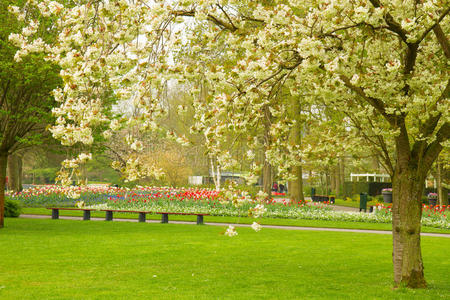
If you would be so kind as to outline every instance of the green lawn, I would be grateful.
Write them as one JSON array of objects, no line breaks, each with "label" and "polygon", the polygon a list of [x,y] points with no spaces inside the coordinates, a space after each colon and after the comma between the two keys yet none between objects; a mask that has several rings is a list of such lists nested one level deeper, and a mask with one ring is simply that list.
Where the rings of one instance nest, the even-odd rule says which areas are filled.
[{"label": "green lawn", "polygon": [[[349,207],[359,208],[360,203],[359,199],[358,201],[350,200],[339,199],[335,199],[335,205]],[[377,203],[374,201],[371,201],[367,202],[367,208],[368,210],[370,206],[375,206]]]},{"label": "green lawn", "polygon": [[238,228],[239,235],[232,238],[222,235],[225,227],[111,222],[88,222],[64,220],[6,219],[6,228],[0,230],[0,299],[7,299],[355,299],[450,299],[450,286],[448,250],[450,246],[450,238],[422,237],[422,245],[424,261],[429,290],[392,290],[391,236],[357,233],[294,231],[265,229],[257,233],[248,228]]},{"label": "green lawn", "polygon": [[[280,225],[291,226],[314,227],[334,228],[357,229],[380,230],[392,230],[391,224],[377,223],[354,222],[314,220],[292,219],[283,219],[265,218],[257,219],[245,217],[238,218],[234,217],[225,217],[207,216],[203,219],[207,222],[229,223],[250,224],[256,221],[261,223],[263,225]],[[23,214],[32,214],[51,215],[51,210],[43,208],[23,208]],[[422,232],[439,233],[450,233],[450,229],[442,229],[422,226]],[[168,220],[191,221],[196,221],[196,216],[179,216],[171,215]],[[134,213],[114,213],[114,218],[124,218],[137,219],[139,214]],[[60,210],[60,216],[82,216],[82,211],[68,211]],[[103,212],[92,212],[90,216],[105,218],[105,213]],[[160,219],[161,215],[147,215],[147,219]]]}]

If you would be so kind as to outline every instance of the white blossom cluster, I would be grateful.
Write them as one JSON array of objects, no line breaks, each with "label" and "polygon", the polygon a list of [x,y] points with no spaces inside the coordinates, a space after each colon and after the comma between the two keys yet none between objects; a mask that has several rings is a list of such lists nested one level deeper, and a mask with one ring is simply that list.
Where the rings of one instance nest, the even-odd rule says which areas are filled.
[{"label": "white blossom cluster", "polygon": [[[155,29],[167,13],[159,16],[165,7],[150,9],[143,3],[135,3],[128,1],[107,1],[87,2],[68,7],[56,1],[44,1],[28,0],[22,8],[12,6],[8,9],[20,20],[25,21],[26,25],[20,33],[12,33],[9,38],[18,48],[15,59],[19,62],[24,56],[34,52],[45,52],[47,60],[51,60],[61,67],[60,74],[64,85],[54,91],[54,98],[62,104],[52,111],[57,119],[55,124],[50,130],[55,138],[60,139],[63,145],[90,144],[94,143],[94,131],[97,126],[109,124],[110,129],[103,132],[103,138],[110,138],[113,132],[121,127],[117,119],[109,119],[104,112],[106,99],[112,91],[117,102],[124,101],[130,102],[142,112],[137,117],[140,131],[156,129],[155,120],[164,114],[162,106],[154,99],[160,82],[155,74],[158,68],[165,68],[164,62],[154,54],[163,49],[154,44],[154,40],[166,34]],[[55,30],[59,32],[58,38],[49,45],[40,38],[35,37],[41,25],[31,12],[39,11],[42,17],[53,17]],[[144,175],[159,175],[160,171],[148,167],[145,171],[136,167],[139,163],[136,158],[130,157],[126,162],[124,170],[130,181]],[[126,141],[132,152],[139,152],[143,150],[143,143],[131,135]],[[62,170],[59,178],[63,184],[70,183],[72,176]],[[79,167],[77,159],[65,161],[64,168]],[[153,20],[149,24],[143,20]]]},{"label": "white blossom cluster", "polygon": [[257,204],[256,206],[249,209],[249,216],[253,217],[254,218],[258,218],[262,217],[267,210],[264,206],[264,204]]},{"label": "white blossom cluster", "polygon": [[[202,133],[210,156],[226,169],[245,159],[250,163],[253,175],[247,177],[253,183],[264,162],[256,160],[255,152],[265,151],[264,158],[290,180],[289,169],[299,164],[306,154],[333,152],[333,133],[327,133],[328,142],[321,145],[301,145],[289,143],[289,134],[295,126],[301,126],[290,112],[290,103],[298,101],[313,114],[322,107],[331,107],[345,116],[346,124],[366,133],[368,139],[383,139],[392,141],[401,131],[396,120],[405,120],[411,140],[422,140],[430,144],[436,137],[436,133],[449,119],[449,102],[446,92],[450,70],[441,43],[432,31],[438,27],[445,33],[449,32],[448,2],[444,0],[344,1],[329,0],[275,1],[269,6],[257,1],[226,1],[220,5],[215,1],[146,1],[106,0],[66,7],[54,1],[29,0],[24,8],[11,7],[10,11],[28,24],[20,33],[11,34],[10,40],[18,46],[17,61],[29,53],[41,51],[62,68],[63,87],[55,92],[55,97],[62,105],[54,110],[58,120],[51,132],[68,145],[93,142],[93,127],[110,123],[111,132],[118,128],[117,122],[107,118],[103,111],[105,93],[112,90],[117,101],[130,101],[143,112],[131,120],[144,129],[154,129],[160,116],[165,115],[158,91],[163,83],[174,78],[191,83],[195,111],[193,131]],[[33,36],[41,23],[27,17],[26,10],[36,6],[43,16],[57,16],[56,25],[60,33],[55,43],[47,44]],[[126,139],[132,154],[122,169],[130,180],[158,170],[140,170],[135,153],[144,147],[134,135]],[[247,155],[238,159],[231,155],[230,146],[236,137],[246,137]],[[439,120],[435,130],[430,133],[426,130],[428,122],[437,116]],[[170,138],[186,144],[188,139],[171,132]],[[411,51],[418,51],[412,62],[405,59]],[[107,130],[104,134],[107,138],[111,133]]]},{"label": "white blossom cluster", "polygon": [[230,236],[228,237],[232,237],[238,235],[237,231],[236,231],[234,226],[233,225],[229,225],[224,234],[225,235]]},{"label": "white blossom cluster", "polygon": [[262,227],[259,223],[255,222],[253,222],[251,226],[251,228],[257,232],[261,230],[262,228]]}]

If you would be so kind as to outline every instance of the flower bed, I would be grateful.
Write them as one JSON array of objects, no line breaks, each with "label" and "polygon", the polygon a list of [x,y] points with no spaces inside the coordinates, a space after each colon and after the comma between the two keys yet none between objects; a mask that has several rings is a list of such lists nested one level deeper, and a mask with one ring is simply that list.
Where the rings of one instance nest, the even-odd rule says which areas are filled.
[{"label": "flower bed", "polygon": [[[207,213],[214,216],[235,216],[262,215],[271,218],[301,219],[339,221],[367,222],[372,223],[391,223],[392,217],[391,206],[380,205],[376,206],[373,213],[367,213],[332,211],[331,207],[325,203],[288,202],[266,201],[263,206],[256,207],[260,203],[252,198],[245,192],[237,191],[233,192],[191,188],[141,187],[132,190],[124,188],[106,187],[69,187],[69,189],[77,188],[76,192],[80,194],[80,198],[76,200],[69,198],[65,195],[68,189],[56,186],[43,186],[26,190],[18,194],[8,195],[20,201],[26,206],[75,206],[76,202],[83,202],[85,206],[95,209],[104,209],[162,211],[193,213]],[[450,213],[450,207],[439,208],[424,205],[423,209],[422,224],[427,226],[450,229],[450,223],[448,217]]]},{"label": "flower bed", "polygon": [[[247,216],[255,207],[259,202],[250,198],[247,194],[243,193],[237,196],[237,198],[230,200],[231,197],[236,197],[236,195],[227,195],[227,192],[219,192],[214,190],[200,189],[168,189],[161,188],[145,193],[137,193],[134,191],[125,196],[121,195],[108,197],[107,201],[101,204],[93,205],[88,207],[99,209],[110,208],[120,210],[139,210],[180,212],[189,213],[207,213],[214,216]],[[264,203],[265,212],[264,217],[283,218],[298,218],[306,213],[310,213],[314,211],[328,211],[332,209],[329,206],[316,204],[307,206],[305,202],[277,202],[272,200]]]},{"label": "flower bed", "polygon": [[[22,202],[24,206],[75,206],[77,202],[83,202],[86,207],[98,209],[139,210],[196,213],[207,213],[217,216],[247,216],[259,202],[253,199],[245,192],[230,193],[225,191],[218,191],[210,189],[157,187],[139,187],[132,190],[124,188],[106,187],[66,187],[47,185],[25,190],[16,194],[10,194],[9,196]],[[318,210],[331,210],[325,204],[309,206],[302,203],[268,201],[265,205],[266,212],[265,216],[283,218],[290,218],[302,215],[306,212]],[[79,199],[72,199],[66,196],[69,189],[74,190],[81,195]]]},{"label": "flower bed", "polygon": [[[82,187],[78,186],[69,187],[65,187],[54,185],[41,185],[43,186],[38,186],[28,189],[26,189],[18,193],[7,192],[7,196],[11,198],[19,201],[25,206],[31,207],[48,206],[74,206],[76,202],[81,200],[88,204],[103,203],[108,196],[123,192],[127,190],[114,187],[104,186],[86,186]],[[70,189],[80,194],[80,199],[75,199],[69,198],[67,194]]]},{"label": "flower bed", "polygon": [[[423,205],[422,218],[422,225],[427,226],[439,228],[450,229],[450,222],[449,218],[450,210],[450,206],[445,206],[441,208],[438,206],[433,206]],[[392,219],[392,206],[390,205],[384,206],[386,205],[377,205],[374,209],[373,215],[377,216],[381,219],[386,218],[387,222],[385,223],[390,223]]]}]

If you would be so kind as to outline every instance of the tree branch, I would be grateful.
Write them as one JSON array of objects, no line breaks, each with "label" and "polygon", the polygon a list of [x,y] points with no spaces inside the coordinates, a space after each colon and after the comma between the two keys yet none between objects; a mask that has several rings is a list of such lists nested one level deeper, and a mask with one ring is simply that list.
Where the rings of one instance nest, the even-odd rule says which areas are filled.
[{"label": "tree branch", "polygon": [[[343,112],[347,115],[364,139],[373,145],[372,149],[378,157],[382,159],[384,166],[391,176],[394,172],[394,169],[390,155],[383,137],[379,135],[375,135],[376,140],[375,140],[367,134],[362,127],[361,123],[357,119],[353,117],[353,115],[347,112]],[[369,122],[372,128],[376,128],[375,127],[369,117]]]},{"label": "tree branch", "polygon": [[389,29],[389,27],[385,26],[376,27],[371,24],[364,22],[360,22],[358,23],[338,28],[335,29],[327,33],[322,34],[325,36],[328,36],[337,37],[332,34],[334,33],[341,30],[347,30],[345,29],[355,28],[361,26],[367,26],[374,30],[379,29]]},{"label": "tree branch", "polygon": [[442,30],[441,26],[438,24],[433,27],[434,34],[435,32],[436,37],[442,48],[447,59],[450,59],[450,44],[446,36]]},{"label": "tree branch", "polygon": [[[236,31],[237,29],[238,28],[234,26],[234,24],[226,22],[211,14],[207,14],[207,19],[222,28],[224,28],[232,32]],[[182,10],[176,10],[178,11],[173,11],[172,14],[174,16],[185,16],[194,17],[195,15],[195,10],[188,10],[190,11]]]},{"label": "tree branch", "polygon": [[[442,31],[442,30],[439,24],[443,19],[450,11],[450,7],[448,7],[440,16],[434,24],[428,28],[416,42],[417,43],[419,44],[427,35],[431,30],[434,30],[436,35],[435,27],[439,26],[440,31],[445,39],[446,41],[446,38]],[[447,44],[448,46],[448,42],[447,40]]]},{"label": "tree branch", "polygon": [[436,135],[436,139],[429,145],[425,151],[423,158],[424,164],[424,168],[430,168],[432,164],[436,159],[443,148],[442,144],[441,143],[449,139],[450,137],[450,122],[445,122],[442,126],[438,131]]},{"label": "tree branch", "polygon": [[[395,21],[395,20],[390,13],[386,13],[384,17],[385,22],[386,21],[389,30],[395,33],[401,38],[404,43],[408,44],[407,39],[407,35],[406,37],[407,32],[403,29],[399,23]],[[382,6],[379,0],[369,0],[372,4],[374,7],[379,8]]]},{"label": "tree branch", "polygon": [[113,147],[107,146],[109,145],[104,145],[105,149],[106,148],[114,154],[120,161],[123,165],[126,165],[126,162],[117,151],[114,150]]},{"label": "tree branch", "polygon": [[0,108],[4,107],[3,106],[4,101],[5,103],[6,98],[9,88],[11,81],[12,80],[8,80],[8,81],[4,90],[4,92],[1,99],[0,104]]},{"label": "tree branch", "polygon": [[235,31],[237,28],[234,24],[230,17],[220,4],[216,4],[224,14],[233,28],[234,28]]},{"label": "tree branch", "polygon": [[[404,75],[408,75],[413,71],[416,61],[417,56],[417,52],[419,44],[418,43],[414,43],[412,44],[408,44],[408,47],[406,53],[405,66],[404,71]],[[405,90],[405,94],[407,94],[409,90],[409,85],[406,85],[404,89]]]},{"label": "tree branch", "polygon": [[356,94],[362,98],[369,104],[373,106],[389,123],[392,127],[396,127],[396,119],[394,115],[390,114],[387,113],[385,109],[384,103],[379,99],[367,96],[364,92],[362,88],[354,86],[350,81],[345,75],[340,75],[340,78],[348,88],[355,92]]}]

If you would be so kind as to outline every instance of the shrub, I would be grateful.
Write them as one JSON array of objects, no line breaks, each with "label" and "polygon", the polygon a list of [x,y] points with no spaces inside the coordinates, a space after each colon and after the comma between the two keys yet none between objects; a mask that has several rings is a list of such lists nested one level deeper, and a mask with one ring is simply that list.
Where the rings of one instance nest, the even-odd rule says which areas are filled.
[{"label": "shrub", "polygon": [[383,195],[378,195],[376,196],[375,197],[375,201],[379,203],[384,203],[384,200]]},{"label": "shrub", "polygon": [[5,217],[19,217],[19,216],[21,213],[21,207],[19,202],[8,199],[6,199],[5,204]]},{"label": "shrub", "polygon": [[427,196],[423,196],[421,197],[422,203],[423,204],[428,204],[428,200]]}]

